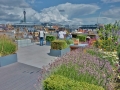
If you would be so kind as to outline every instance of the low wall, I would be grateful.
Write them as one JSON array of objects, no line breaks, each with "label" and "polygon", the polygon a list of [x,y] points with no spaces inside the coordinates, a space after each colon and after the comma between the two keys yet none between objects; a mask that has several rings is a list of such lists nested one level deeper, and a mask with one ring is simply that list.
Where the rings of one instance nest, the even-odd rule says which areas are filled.
[{"label": "low wall", "polygon": [[17,43],[18,47],[22,47],[32,45],[33,45],[35,44],[31,42],[31,39],[23,39],[21,40],[16,40],[15,42]]}]

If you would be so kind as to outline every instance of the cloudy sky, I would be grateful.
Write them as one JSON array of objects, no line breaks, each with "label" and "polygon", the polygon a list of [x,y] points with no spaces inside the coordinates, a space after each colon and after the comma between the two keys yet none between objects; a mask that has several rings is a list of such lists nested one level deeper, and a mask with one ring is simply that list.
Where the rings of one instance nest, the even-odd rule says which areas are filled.
[{"label": "cloudy sky", "polygon": [[112,23],[116,20],[120,20],[120,0],[0,0],[0,23],[13,23],[20,22],[20,20],[23,20],[23,12],[24,8],[26,10],[27,22],[50,22],[54,23],[71,24],[96,24],[97,22],[100,23],[104,24],[108,23]]}]

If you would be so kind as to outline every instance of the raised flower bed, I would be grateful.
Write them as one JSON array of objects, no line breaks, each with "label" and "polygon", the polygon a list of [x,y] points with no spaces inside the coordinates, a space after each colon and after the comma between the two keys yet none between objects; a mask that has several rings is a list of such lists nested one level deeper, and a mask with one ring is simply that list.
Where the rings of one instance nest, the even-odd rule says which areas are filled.
[{"label": "raised flower bed", "polygon": [[17,62],[17,54],[16,53],[14,54],[9,55],[1,57],[0,58],[0,67],[4,66]]},{"label": "raised flower bed", "polygon": [[9,37],[5,35],[1,35],[0,38],[0,67],[4,66],[17,62],[17,56],[16,52],[17,50],[17,46]]},{"label": "raised flower bed", "polygon": [[70,48],[69,47],[65,41],[66,40],[56,40],[51,43],[50,55],[53,56],[62,56],[69,52],[70,52]]}]

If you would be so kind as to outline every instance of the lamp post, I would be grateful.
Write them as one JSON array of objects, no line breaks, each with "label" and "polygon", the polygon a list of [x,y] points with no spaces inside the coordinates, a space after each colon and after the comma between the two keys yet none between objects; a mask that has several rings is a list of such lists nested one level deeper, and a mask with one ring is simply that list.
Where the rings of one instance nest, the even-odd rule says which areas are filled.
[{"label": "lamp post", "polygon": [[98,17],[97,18],[97,29],[98,27],[99,21],[100,15],[101,17],[101,12],[100,12]]}]

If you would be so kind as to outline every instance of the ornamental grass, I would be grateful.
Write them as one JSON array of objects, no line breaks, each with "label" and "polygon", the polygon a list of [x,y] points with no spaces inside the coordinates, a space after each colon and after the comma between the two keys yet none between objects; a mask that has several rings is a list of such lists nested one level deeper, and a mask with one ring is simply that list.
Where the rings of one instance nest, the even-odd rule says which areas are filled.
[{"label": "ornamental grass", "polygon": [[8,36],[4,34],[5,35],[0,35],[0,56],[4,56],[16,53],[17,49],[17,47],[16,43],[14,43],[12,39],[11,40],[9,36],[8,38]]}]

